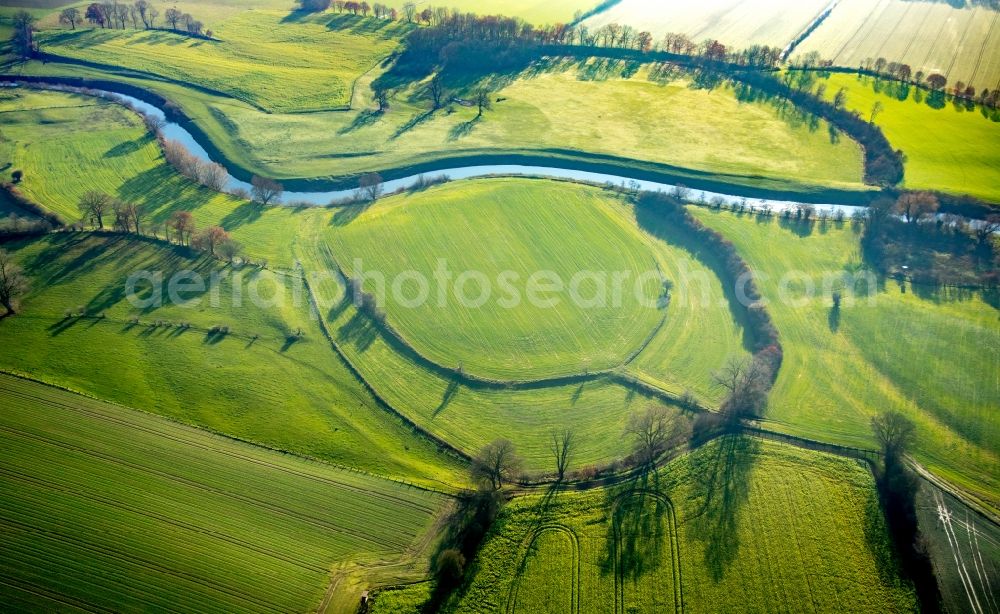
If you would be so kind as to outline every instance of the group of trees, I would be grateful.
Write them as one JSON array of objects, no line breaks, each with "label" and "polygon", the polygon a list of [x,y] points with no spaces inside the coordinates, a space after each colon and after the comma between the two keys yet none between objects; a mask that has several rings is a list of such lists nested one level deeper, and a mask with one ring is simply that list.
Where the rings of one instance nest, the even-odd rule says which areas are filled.
[{"label": "group of trees", "polygon": [[941,213],[940,197],[930,192],[902,192],[896,199],[886,196],[876,199],[856,220],[863,225],[861,243],[866,260],[882,273],[891,274],[903,271],[912,281],[925,285],[987,286],[992,287],[1000,284],[1000,246],[996,234],[1000,229],[1000,214],[993,213],[974,222],[953,213]]},{"label": "group of trees", "polygon": [[[60,22],[67,25],[72,29],[83,19],[96,26],[109,29],[125,29],[130,26],[134,28],[155,29],[161,12],[147,0],[137,0],[132,4],[122,3],[115,0],[110,2],[95,2],[87,6],[82,16],[78,8],[72,7],[63,10],[60,14]],[[189,14],[174,8],[170,8],[163,12],[163,18],[172,30],[183,32],[193,36],[205,36],[212,38],[212,30],[203,31],[204,24]]]},{"label": "group of trees", "polygon": [[110,227],[119,232],[143,235],[145,230],[149,230],[154,238],[159,238],[159,231],[162,229],[166,241],[189,246],[194,249],[227,259],[232,260],[240,254],[241,246],[229,236],[223,228],[216,226],[197,231],[193,215],[187,211],[175,211],[163,225],[155,222],[147,225],[143,222],[149,217],[146,207],[130,202],[126,202],[99,191],[90,191],[83,195],[78,203],[83,223],[95,226],[101,230],[106,229],[105,220],[113,220]]},{"label": "group of trees", "polygon": [[21,266],[17,264],[8,252],[0,247],[0,303],[6,310],[5,315],[15,315],[18,307],[18,301],[28,290],[29,284]]},{"label": "group of trees", "polygon": [[12,19],[13,34],[11,40],[12,49],[16,57],[24,60],[29,59],[38,52],[38,47],[34,37],[34,25],[37,20],[31,13],[22,10],[15,13]]},{"label": "group of trees", "polygon": [[874,59],[866,59],[860,66],[860,71],[928,88],[933,92],[944,92],[956,98],[961,98],[971,102],[975,102],[996,109],[1000,103],[1000,87],[992,90],[986,87],[979,90],[970,83],[966,83],[960,80],[954,82],[950,88],[947,87],[949,82],[947,76],[939,73],[927,74],[920,70],[914,71],[909,64],[887,60],[882,57]]},{"label": "group of trees", "polygon": [[[380,3],[369,4],[365,1],[360,2],[336,0],[298,0],[301,10],[312,13],[323,12],[332,8],[339,13],[349,13],[355,15],[361,15],[366,17],[370,14],[376,18],[394,20],[399,19],[399,14],[396,9]],[[416,14],[414,5],[414,14]]]},{"label": "group of trees", "polygon": [[171,140],[161,139],[161,146],[166,160],[179,172],[189,178],[213,190],[221,191],[225,188],[228,178],[228,174],[224,167],[219,164],[201,160],[195,156],[181,143]]}]

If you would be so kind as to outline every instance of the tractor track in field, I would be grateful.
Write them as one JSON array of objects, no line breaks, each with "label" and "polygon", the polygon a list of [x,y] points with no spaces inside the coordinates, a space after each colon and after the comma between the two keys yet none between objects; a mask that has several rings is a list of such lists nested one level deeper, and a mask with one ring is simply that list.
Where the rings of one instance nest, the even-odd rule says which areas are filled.
[{"label": "tractor track in field", "polygon": [[517,575],[508,592],[506,610],[507,614],[517,614],[517,599],[523,574],[528,562],[528,556],[537,539],[546,531],[558,532],[569,537],[572,548],[572,575],[570,579],[571,587],[571,602],[570,613],[579,614],[581,608],[580,599],[581,565],[582,567],[580,540],[573,529],[562,524],[556,523],[548,523],[539,527],[529,534],[522,543],[523,554],[519,566]]}]

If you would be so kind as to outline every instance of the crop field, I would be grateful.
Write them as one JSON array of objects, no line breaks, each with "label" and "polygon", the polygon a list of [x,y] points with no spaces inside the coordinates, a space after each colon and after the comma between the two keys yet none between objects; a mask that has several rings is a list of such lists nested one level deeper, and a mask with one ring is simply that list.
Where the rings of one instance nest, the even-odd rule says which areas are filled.
[{"label": "crop field", "polygon": [[865,61],[879,58],[909,64],[913,72],[922,71],[927,75],[938,73],[947,77],[952,84],[959,81],[975,86],[979,90],[1000,88],[1000,11],[983,3],[967,3],[941,2],[898,0],[842,0],[823,23],[797,48],[797,54],[816,51],[839,66],[858,67]]},{"label": "crop field", "polygon": [[390,22],[345,15],[328,14],[298,18],[289,23],[284,12],[247,11],[213,27],[216,40],[206,41],[162,30],[148,31],[94,29],[46,30],[38,37],[47,52],[55,55],[138,72],[209,89],[248,103],[265,112],[299,112],[347,106],[350,102],[354,81],[391,53],[410,26],[401,22]]},{"label": "crop field", "polygon": [[[596,189],[563,187],[553,182],[511,182],[489,179],[392,199],[370,208],[335,232],[331,240],[343,256],[339,263],[346,274],[365,278],[365,290],[381,297],[390,324],[432,361],[454,368],[461,365],[468,373],[493,379],[538,379],[620,367],[666,317],[656,303],[663,284],[655,261],[635,227],[626,225],[611,199]],[[543,270],[552,273],[534,284],[532,276]],[[551,287],[554,291],[535,291],[531,288]]]},{"label": "crop field", "polygon": [[668,33],[683,33],[698,43],[706,39],[716,39],[730,47],[741,49],[757,44],[783,48],[790,43],[830,4],[829,0],[768,0],[750,3],[737,0],[709,0],[697,3],[651,3],[640,0],[624,0],[584,22],[592,30],[610,23],[627,24],[637,29],[651,32],[658,43]]},{"label": "crop field", "polygon": [[136,610],[181,608],[206,612],[314,610],[323,599],[334,563],[350,561],[389,562],[415,556],[445,498],[435,493],[271,452],[138,412],[5,375],[0,375],[0,440],[5,451],[0,468],[0,482],[4,495],[0,508],[0,525],[4,534],[0,595],[5,607],[17,610]]},{"label": "crop field", "polygon": [[[1000,202],[1000,121],[996,111],[988,112],[980,107],[934,99],[926,91],[913,87],[908,88],[853,75],[834,74],[826,81],[828,96],[832,97],[841,87],[847,90],[847,107],[867,116],[877,100],[883,105],[883,110],[876,118],[876,123],[881,127],[892,145],[903,150],[906,155],[904,183],[910,189],[934,189],[959,194],[969,194],[993,202]],[[920,130],[913,130],[913,126],[921,126]]]},{"label": "crop field", "polygon": [[[673,611],[789,611],[818,610],[903,612],[915,607],[909,588],[893,578],[895,564],[884,536],[872,477],[865,467],[854,461],[747,439],[725,439],[701,448],[642,479],[606,489],[577,493],[558,490],[517,499],[508,506],[485,544],[471,583],[461,597],[448,604],[456,612],[509,611],[591,612]],[[408,600],[389,591],[376,595],[375,612],[408,610],[382,608],[383,600],[398,607]],[[418,600],[421,587],[410,590],[410,604]]]},{"label": "crop field", "polygon": [[860,147],[846,138],[832,144],[825,122],[811,123],[799,114],[757,102],[740,102],[729,88],[699,89],[685,76],[664,76],[651,66],[642,67],[611,60],[583,63],[565,62],[539,73],[524,75],[497,90],[498,103],[478,121],[476,109],[459,104],[430,115],[421,84],[395,93],[386,114],[373,113],[369,95],[360,96],[362,106],[350,112],[266,114],[248,104],[139,75],[100,71],[67,65],[30,63],[24,73],[47,75],[95,75],[154,90],[179,104],[228,158],[249,171],[279,179],[350,176],[375,169],[397,168],[460,156],[491,154],[528,154],[556,159],[603,159],[601,155],[640,161],[628,164],[662,170],[690,169],[710,178],[765,187],[799,188],[808,191],[825,188],[862,189],[862,160]]},{"label": "crop field", "polygon": [[572,22],[577,12],[583,13],[596,7],[601,0],[453,0],[438,3],[425,1],[416,3],[421,10],[427,5],[444,6],[481,15],[491,15],[498,14],[519,17],[535,25],[566,23]]},{"label": "crop field", "polygon": [[[781,336],[785,358],[769,401],[766,426],[811,438],[864,447],[874,446],[868,421],[875,411],[893,408],[905,413],[917,424],[918,442],[913,453],[919,462],[995,510],[1000,502],[1000,417],[994,409],[1000,404],[1000,325],[994,299],[974,291],[936,290],[882,279],[870,291],[859,255],[858,235],[847,224],[840,228],[833,223],[808,227],[774,222],[763,224],[731,214],[692,209],[700,219],[732,240],[759,278],[758,283]],[[830,289],[836,284],[849,289],[853,284],[855,297],[836,317],[831,311]]]},{"label": "crop field", "polygon": [[[1,346],[31,348],[31,352],[0,352],[0,369],[23,373],[104,399],[130,404],[178,420],[276,448],[382,474],[425,483],[455,483],[458,461],[443,455],[375,403],[337,359],[322,336],[304,298],[295,299],[295,278],[254,269],[238,271],[205,259],[192,259],[182,248],[166,249],[150,242],[82,234],[60,234],[33,241],[4,245],[33,274],[34,290],[24,298],[25,315],[0,321]],[[164,307],[136,308],[125,299],[127,276],[140,271],[162,272]],[[202,276],[204,290],[178,293],[187,304],[171,304],[167,283],[175,272],[189,270]],[[139,283],[138,296],[149,299],[147,283]],[[211,327],[228,326],[229,334],[211,334]],[[215,291],[210,284],[213,273],[219,276]],[[297,341],[291,335],[301,329],[303,335]],[[89,317],[65,316],[83,312]]]}]

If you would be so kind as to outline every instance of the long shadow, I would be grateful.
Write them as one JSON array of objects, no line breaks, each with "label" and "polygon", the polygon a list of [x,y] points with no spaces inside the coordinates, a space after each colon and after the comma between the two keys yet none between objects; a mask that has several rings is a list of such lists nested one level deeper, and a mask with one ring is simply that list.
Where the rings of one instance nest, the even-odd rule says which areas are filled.
[{"label": "long shadow", "polygon": [[377,110],[367,109],[357,114],[354,119],[349,125],[342,128],[337,133],[343,135],[359,130],[375,123],[381,118],[383,114]]},{"label": "long shadow", "polygon": [[730,312],[743,331],[742,345],[747,352],[752,352],[754,347],[752,332],[743,309],[739,308],[740,303],[733,285],[725,282],[724,266],[717,255],[687,234],[679,230],[677,226],[649,207],[638,205],[634,207],[637,224],[645,231],[661,240],[684,250],[710,269],[722,283],[721,284]]},{"label": "long shadow", "polygon": [[725,435],[712,444],[715,448],[698,455],[692,456],[692,474],[698,477],[695,483],[693,497],[697,504],[697,511],[692,522],[693,534],[703,544],[705,565],[713,581],[720,581],[736,558],[740,546],[738,530],[740,517],[748,502],[750,479],[761,443],[754,438],[737,435]]},{"label": "long shadow", "polygon": [[796,219],[795,217],[787,217],[781,216],[779,219],[779,225],[783,228],[793,233],[797,236],[804,238],[811,236],[815,227],[815,223],[811,220]]},{"label": "long shadow", "polygon": [[238,206],[226,215],[221,221],[220,225],[228,230],[232,230],[246,224],[251,224],[259,219],[263,214],[263,208],[254,203],[248,202]]},{"label": "long shadow", "polygon": [[476,116],[476,117],[468,121],[457,124],[450,129],[447,138],[448,141],[456,141],[470,134],[478,123],[482,120],[482,116]]},{"label": "long shadow", "polygon": [[331,218],[330,225],[335,226],[347,226],[365,212],[373,203],[369,201],[347,205],[340,207],[337,211]]},{"label": "long shadow", "polygon": [[394,140],[423,123],[430,120],[436,112],[432,109],[415,115],[409,120],[398,128],[397,129],[390,138],[390,140]]},{"label": "long shadow", "polygon": [[841,318],[841,310],[839,306],[835,305],[831,307],[828,316],[828,325],[831,332],[835,333],[839,330]]},{"label": "long shadow", "polygon": [[432,418],[436,417],[447,408],[453,398],[458,391],[460,386],[459,382],[455,380],[451,380],[448,385],[439,404],[432,413]]},{"label": "long shadow", "polygon": [[144,136],[133,140],[120,143],[105,152],[104,157],[106,158],[119,157],[131,154],[139,150],[149,142],[148,137]]},{"label": "long shadow", "polygon": [[358,311],[353,314],[350,320],[341,326],[338,331],[339,335],[345,342],[354,344],[359,351],[363,352],[369,348],[379,336],[379,332],[367,317]]}]

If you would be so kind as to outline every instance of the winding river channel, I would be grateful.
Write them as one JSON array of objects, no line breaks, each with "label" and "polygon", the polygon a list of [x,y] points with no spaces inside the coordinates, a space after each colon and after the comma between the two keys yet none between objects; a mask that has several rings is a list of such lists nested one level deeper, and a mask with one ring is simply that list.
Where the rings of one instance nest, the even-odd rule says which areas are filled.
[{"label": "winding river channel", "polygon": [[[544,177],[597,184],[629,185],[647,191],[669,191],[675,188],[673,184],[637,179],[625,175],[585,171],[566,167],[533,165],[493,164],[461,166],[386,181],[384,185],[385,193],[409,187],[426,178],[446,177],[452,180],[494,176]],[[126,94],[104,89],[90,89],[89,93],[126,103],[140,112],[163,122],[161,132],[166,139],[180,142],[195,156],[204,162],[214,162],[205,147],[182,125],[168,120],[167,115],[160,107]],[[713,191],[691,190],[691,198],[705,202],[720,199],[729,205],[737,205],[742,202],[757,209],[767,206],[776,211],[796,208],[804,203],[789,200],[753,199]],[[325,206],[333,202],[348,199],[356,193],[354,189],[332,191],[284,192],[282,202],[287,205],[302,205]],[[227,168],[227,192],[241,189],[249,191],[252,185],[233,176],[231,169]],[[842,210],[848,217],[861,206],[811,203],[818,210]],[[48,90],[79,92],[77,88],[50,85],[41,87]],[[5,83],[0,86],[17,87],[17,83]]]}]

